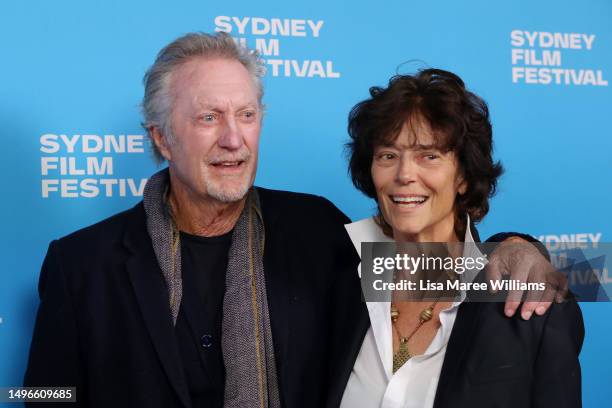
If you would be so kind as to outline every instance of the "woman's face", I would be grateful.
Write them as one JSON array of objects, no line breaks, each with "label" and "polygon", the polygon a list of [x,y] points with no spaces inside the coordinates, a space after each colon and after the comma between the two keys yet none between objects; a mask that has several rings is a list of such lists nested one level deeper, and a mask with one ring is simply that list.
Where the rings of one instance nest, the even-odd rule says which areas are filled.
[{"label": "woman's face", "polygon": [[414,120],[404,124],[396,140],[391,145],[375,147],[371,171],[380,209],[386,221],[392,227],[395,240],[423,242],[445,242],[458,240],[454,233],[454,208],[456,195],[465,193],[466,188],[458,169],[455,154],[451,152],[444,153],[435,148],[433,133],[429,125],[424,120]]}]

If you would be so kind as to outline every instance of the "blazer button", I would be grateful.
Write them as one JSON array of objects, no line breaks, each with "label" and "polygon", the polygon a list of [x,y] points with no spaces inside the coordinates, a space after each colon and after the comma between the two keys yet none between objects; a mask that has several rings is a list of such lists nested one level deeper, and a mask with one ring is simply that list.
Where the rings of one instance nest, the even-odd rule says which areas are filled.
[{"label": "blazer button", "polygon": [[206,334],[201,337],[201,343],[204,348],[208,348],[212,346],[212,335],[208,334]]}]

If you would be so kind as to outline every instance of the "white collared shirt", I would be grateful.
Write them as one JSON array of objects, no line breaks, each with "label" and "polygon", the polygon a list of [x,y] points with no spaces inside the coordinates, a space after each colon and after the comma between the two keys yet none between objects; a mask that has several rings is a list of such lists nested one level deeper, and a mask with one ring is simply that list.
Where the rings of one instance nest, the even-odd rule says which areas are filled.
[{"label": "white collared shirt", "polygon": [[[461,300],[439,313],[440,327],[428,348],[422,355],[412,357],[394,373],[392,372],[393,346],[392,326],[390,316],[390,302],[366,302],[371,323],[352,371],[339,408],[423,408],[432,407],[447,346]],[[372,217],[345,226],[357,251],[361,256],[361,242],[392,242],[393,240],[383,234]],[[468,247],[471,253],[464,252],[464,256],[476,257],[482,255],[474,245]],[[474,242],[469,226],[470,222],[468,218],[464,243]]]}]

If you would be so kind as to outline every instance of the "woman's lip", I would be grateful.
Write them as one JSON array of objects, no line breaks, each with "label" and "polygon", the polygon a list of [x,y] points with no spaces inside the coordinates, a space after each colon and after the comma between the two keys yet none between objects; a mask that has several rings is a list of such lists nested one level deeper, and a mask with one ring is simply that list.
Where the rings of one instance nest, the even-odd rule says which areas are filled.
[{"label": "woman's lip", "polygon": [[[400,196],[398,195],[390,196],[390,200],[395,207],[400,210],[408,210],[410,211],[418,209],[424,205],[428,200],[429,197],[425,196],[417,195],[404,195]],[[411,198],[424,198],[424,201],[419,201],[409,200]],[[404,199],[406,201],[400,201]]]},{"label": "woman's lip", "polygon": [[424,202],[428,200],[429,196],[425,195],[405,194],[392,194],[394,195],[389,195],[389,198],[394,202]]}]

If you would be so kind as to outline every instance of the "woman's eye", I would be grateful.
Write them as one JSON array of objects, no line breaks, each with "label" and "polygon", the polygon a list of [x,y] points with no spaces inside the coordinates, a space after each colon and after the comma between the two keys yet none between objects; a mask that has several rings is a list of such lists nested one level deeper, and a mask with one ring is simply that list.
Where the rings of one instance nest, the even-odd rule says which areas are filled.
[{"label": "woman's eye", "polygon": [[424,156],[427,160],[432,161],[439,158],[440,156],[436,154],[427,154]]},{"label": "woman's eye", "polygon": [[391,153],[382,153],[377,156],[378,160],[385,161],[389,161],[394,159],[395,157],[395,155]]}]

